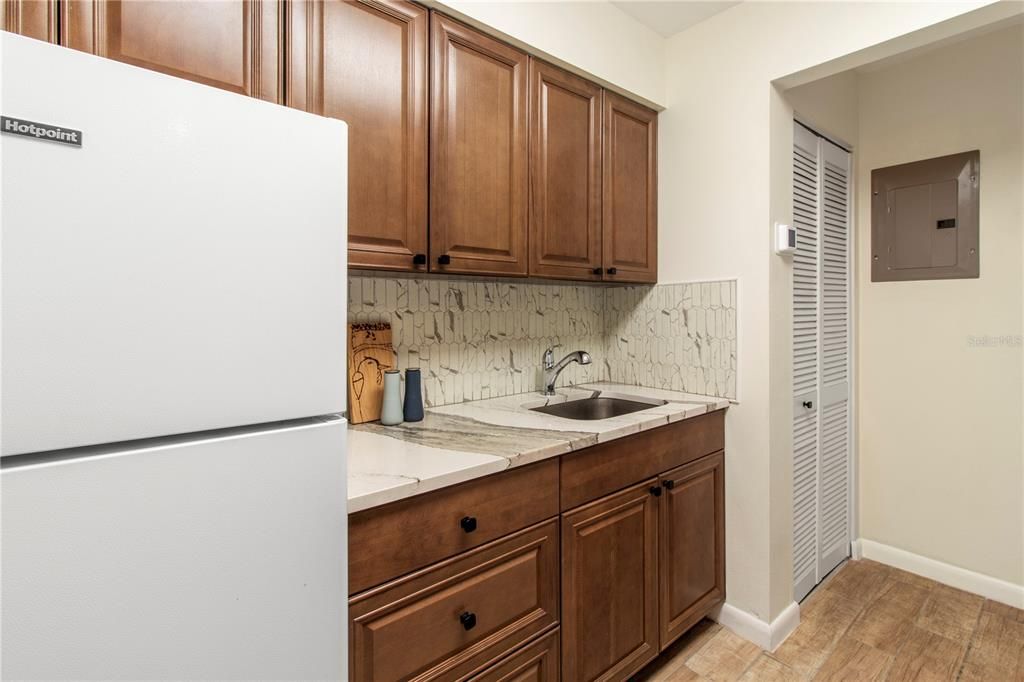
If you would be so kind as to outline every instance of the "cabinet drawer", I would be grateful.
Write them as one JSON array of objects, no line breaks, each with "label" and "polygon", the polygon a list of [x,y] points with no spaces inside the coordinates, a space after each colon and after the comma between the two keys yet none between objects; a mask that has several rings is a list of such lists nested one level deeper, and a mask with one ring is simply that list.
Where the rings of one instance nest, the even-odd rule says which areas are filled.
[{"label": "cabinet drawer", "polygon": [[595,499],[709,454],[724,449],[724,409],[646,431],[621,439],[597,445],[562,457],[561,466],[561,510],[568,510]]},{"label": "cabinet drawer", "polygon": [[557,682],[559,678],[559,644],[560,632],[557,628],[498,662],[479,675],[473,678],[473,682]]},{"label": "cabinet drawer", "polygon": [[349,519],[350,595],[396,577],[467,550],[558,514],[558,460],[552,459],[380,507],[353,514]]},{"label": "cabinet drawer", "polygon": [[487,665],[557,622],[559,596],[557,520],[551,520],[354,597],[350,602],[350,675],[356,681],[462,679],[484,669]]}]

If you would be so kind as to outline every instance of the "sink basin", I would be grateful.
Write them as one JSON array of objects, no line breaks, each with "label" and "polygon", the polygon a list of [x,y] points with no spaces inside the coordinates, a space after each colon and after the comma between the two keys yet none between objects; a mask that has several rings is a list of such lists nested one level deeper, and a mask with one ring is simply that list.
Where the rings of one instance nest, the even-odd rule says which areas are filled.
[{"label": "sink basin", "polygon": [[654,400],[630,396],[629,397],[605,394],[601,394],[587,398],[560,402],[529,409],[533,411],[574,420],[600,420],[632,413],[666,404],[665,400]]}]

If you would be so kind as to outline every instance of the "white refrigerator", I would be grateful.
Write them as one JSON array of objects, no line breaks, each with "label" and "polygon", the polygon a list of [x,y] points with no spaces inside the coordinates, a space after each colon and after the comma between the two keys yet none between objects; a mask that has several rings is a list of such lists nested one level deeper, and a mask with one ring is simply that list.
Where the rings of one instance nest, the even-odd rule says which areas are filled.
[{"label": "white refrigerator", "polygon": [[341,679],[346,671],[347,546],[344,364],[346,300],[347,133],[345,124],[0,31],[0,352],[0,658],[2,679]]}]

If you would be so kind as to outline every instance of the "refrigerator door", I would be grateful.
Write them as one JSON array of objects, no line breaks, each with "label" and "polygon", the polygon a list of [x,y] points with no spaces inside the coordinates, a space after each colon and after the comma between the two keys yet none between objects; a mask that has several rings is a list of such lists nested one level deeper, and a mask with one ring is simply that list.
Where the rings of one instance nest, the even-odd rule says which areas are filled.
[{"label": "refrigerator door", "polygon": [[191,441],[33,465],[6,467],[0,475],[2,490],[2,675],[3,679],[342,679],[347,668],[346,638],[347,548],[345,421],[338,419],[290,428]]},{"label": "refrigerator door", "polygon": [[0,134],[0,207],[2,299],[2,455],[25,453],[343,412],[346,304],[347,128],[343,123],[0,31],[0,111],[4,116],[81,131],[81,147],[12,134]]}]

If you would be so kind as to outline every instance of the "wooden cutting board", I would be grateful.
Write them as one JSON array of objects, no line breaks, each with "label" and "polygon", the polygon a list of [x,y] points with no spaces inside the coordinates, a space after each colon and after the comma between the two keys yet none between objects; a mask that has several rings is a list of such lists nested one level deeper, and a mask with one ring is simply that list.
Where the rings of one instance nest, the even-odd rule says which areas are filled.
[{"label": "wooden cutting board", "polygon": [[390,323],[361,323],[348,325],[348,364],[349,422],[355,424],[378,420],[381,414],[385,370],[396,368],[396,356],[392,343],[392,331]]}]

